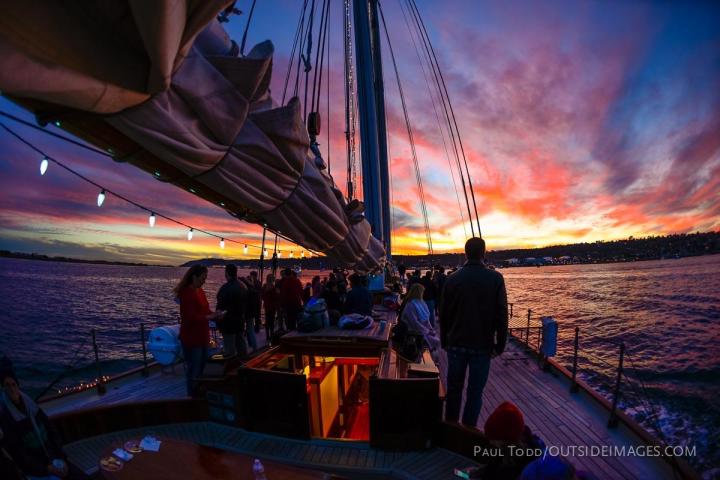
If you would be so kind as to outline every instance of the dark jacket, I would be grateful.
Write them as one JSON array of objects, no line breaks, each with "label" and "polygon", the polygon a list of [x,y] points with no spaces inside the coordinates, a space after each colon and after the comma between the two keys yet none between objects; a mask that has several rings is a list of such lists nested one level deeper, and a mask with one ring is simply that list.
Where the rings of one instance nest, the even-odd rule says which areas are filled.
[{"label": "dark jacket", "polygon": [[345,314],[355,313],[368,316],[372,314],[373,300],[372,295],[366,287],[358,285],[353,287],[347,294],[343,310]]},{"label": "dark jacket", "polygon": [[441,296],[439,311],[442,348],[455,347],[464,347],[500,353],[504,350],[507,336],[508,319],[507,296],[503,276],[498,272],[486,268],[480,261],[468,261],[460,270],[447,277]]},{"label": "dark jacket", "polygon": [[221,333],[225,334],[237,334],[243,332],[245,327],[245,312],[248,294],[246,286],[236,279],[228,282],[221,286],[217,294],[217,310],[225,310],[226,313],[223,319],[218,322],[218,326]]}]

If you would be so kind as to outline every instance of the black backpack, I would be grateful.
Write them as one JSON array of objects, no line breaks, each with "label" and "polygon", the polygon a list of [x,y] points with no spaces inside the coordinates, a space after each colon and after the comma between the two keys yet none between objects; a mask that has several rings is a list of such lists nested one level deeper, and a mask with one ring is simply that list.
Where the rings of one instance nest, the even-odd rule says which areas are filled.
[{"label": "black backpack", "polygon": [[398,321],[392,328],[391,333],[391,337],[393,349],[402,357],[411,361],[412,362],[416,362],[419,358],[422,352],[424,345],[424,339],[422,335],[409,331],[407,324],[402,321]]}]

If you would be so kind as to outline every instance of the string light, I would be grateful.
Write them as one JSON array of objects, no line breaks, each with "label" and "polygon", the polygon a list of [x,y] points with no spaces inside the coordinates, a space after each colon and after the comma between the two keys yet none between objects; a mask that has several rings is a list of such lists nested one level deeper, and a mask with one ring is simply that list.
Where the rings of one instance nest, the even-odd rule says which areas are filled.
[{"label": "string light", "polygon": [[301,251],[301,258],[305,258],[305,251]]},{"label": "string light", "polygon": [[[225,239],[214,233],[204,230],[195,228],[177,219],[164,215],[156,213],[151,209],[132,200],[116,192],[109,190],[53,157],[47,155],[41,150],[6,125],[0,121],[0,128],[5,130],[21,142],[41,156],[40,168],[40,174],[45,175],[51,161],[63,169],[86,182],[100,189],[97,199],[97,204],[100,208],[108,195],[112,195],[140,209],[150,213],[148,220],[150,228],[154,227],[158,216],[178,225],[188,228],[187,240],[191,240],[195,229],[209,236],[220,239],[221,248],[224,248]],[[67,137],[56,134],[52,134],[61,140],[89,150],[97,154],[113,157],[114,153],[111,147],[105,151],[94,148]],[[0,115],[22,124],[29,126],[49,135],[51,134],[42,128],[0,110]],[[228,241],[243,245],[243,253],[247,255],[249,246],[262,251],[264,256],[268,257],[268,250],[260,246],[246,243],[236,240],[229,239]],[[157,178],[161,177],[160,171],[154,171],[153,175]],[[278,258],[282,256],[280,249],[275,249]],[[294,257],[294,252],[290,251],[290,257]],[[191,193],[196,193],[194,189],[190,188]],[[224,203],[220,201],[220,206],[225,207]],[[278,230],[275,234],[281,234]],[[304,251],[300,255],[304,257]]]}]

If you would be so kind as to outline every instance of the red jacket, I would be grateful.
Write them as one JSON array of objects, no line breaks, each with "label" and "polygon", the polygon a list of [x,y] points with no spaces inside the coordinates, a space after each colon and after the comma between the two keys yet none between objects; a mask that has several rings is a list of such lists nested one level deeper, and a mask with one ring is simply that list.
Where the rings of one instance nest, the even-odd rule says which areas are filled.
[{"label": "red jacket", "polygon": [[181,290],[179,295],[181,320],[180,335],[181,344],[185,347],[203,347],[209,345],[209,322],[206,317],[211,313],[206,296],[202,288],[195,289],[191,286],[187,286]]},{"label": "red jacket", "polygon": [[279,299],[281,308],[286,309],[302,309],[303,287],[299,279],[293,277],[283,278],[280,284],[280,292]]}]

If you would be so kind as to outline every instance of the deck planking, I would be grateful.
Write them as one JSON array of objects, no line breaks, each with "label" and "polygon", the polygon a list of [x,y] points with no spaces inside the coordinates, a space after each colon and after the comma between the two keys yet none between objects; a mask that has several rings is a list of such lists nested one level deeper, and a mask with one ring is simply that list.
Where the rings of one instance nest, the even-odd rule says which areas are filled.
[{"label": "deck planking", "polygon": [[[608,413],[583,395],[569,393],[569,381],[542,370],[534,359],[524,351],[524,346],[510,339],[505,354],[493,359],[488,380],[483,396],[483,402],[477,428],[482,429],[486,419],[503,401],[511,401],[522,411],[526,424],[549,446],[563,447],[574,446],[642,446],[641,440],[622,428],[613,430],[607,427]],[[661,458],[570,456],[566,457],[580,470],[590,472],[603,479],[642,479],[673,478],[672,470]],[[441,373],[445,379],[447,366],[441,364]],[[463,407],[465,399],[463,394]]]}]

